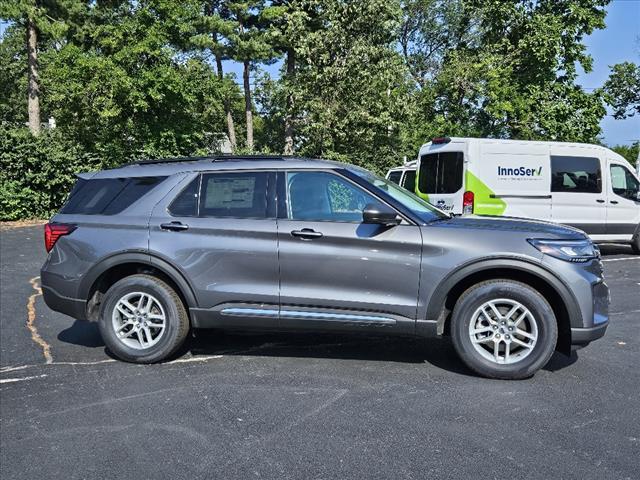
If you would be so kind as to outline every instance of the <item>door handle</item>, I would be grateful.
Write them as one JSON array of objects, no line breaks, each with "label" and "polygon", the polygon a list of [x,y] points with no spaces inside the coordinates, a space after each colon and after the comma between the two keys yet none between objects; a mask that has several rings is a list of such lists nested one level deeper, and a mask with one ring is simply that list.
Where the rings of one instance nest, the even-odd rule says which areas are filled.
[{"label": "door handle", "polygon": [[600,203],[604,203],[606,201],[602,199],[596,199],[596,202]]},{"label": "door handle", "polygon": [[162,230],[175,231],[181,231],[186,230],[190,227],[189,226],[180,222],[176,221],[168,223],[163,223],[159,226]]},{"label": "door handle", "polygon": [[619,202],[615,200],[610,201],[611,204],[618,204]]},{"label": "door handle", "polygon": [[319,238],[323,236],[324,235],[320,232],[316,232],[315,230],[308,228],[304,228],[301,230],[297,230],[291,231],[291,235],[295,237],[298,237],[304,239],[308,239]]}]

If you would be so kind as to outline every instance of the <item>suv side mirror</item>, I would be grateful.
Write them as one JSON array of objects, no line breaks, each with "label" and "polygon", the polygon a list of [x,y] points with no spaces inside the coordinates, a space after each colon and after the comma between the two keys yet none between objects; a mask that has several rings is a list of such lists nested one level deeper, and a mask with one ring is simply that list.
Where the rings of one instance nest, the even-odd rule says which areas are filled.
[{"label": "suv side mirror", "polygon": [[392,226],[396,226],[401,223],[402,219],[398,215],[396,211],[386,205],[370,203],[366,205],[363,211],[363,223],[368,224],[378,224],[390,227]]}]

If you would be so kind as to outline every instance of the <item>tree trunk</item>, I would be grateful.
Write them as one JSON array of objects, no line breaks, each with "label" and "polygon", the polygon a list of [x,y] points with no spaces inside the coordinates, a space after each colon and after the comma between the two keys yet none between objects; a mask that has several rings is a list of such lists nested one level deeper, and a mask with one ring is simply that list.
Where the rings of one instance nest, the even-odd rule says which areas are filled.
[{"label": "tree trunk", "polygon": [[[235,152],[237,143],[236,142],[235,128],[229,99],[225,93],[223,103],[224,101],[224,106],[228,131],[228,136],[230,143],[232,152]],[[223,80],[223,68],[221,56],[217,53],[214,52],[215,57],[216,61],[216,67],[218,76],[220,80]]]},{"label": "tree trunk", "polygon": [[295,52],[291,47],[287,52],[287,77],[289,81],[289,89],[286,100],[286,113],[284,121],[284,155],[292,155],[294,152],[294,137],[293,114],[293,102],[294,104],[293,94],[291,90],[291,82],[293,78],[295,66]]},{"label": "tree trunk", "polygon": [[27,43],[28,65],[28,111],[29,129],[34,136],[40,134],[40,92],[37,57],[37,32],[36,27],[32,19],[28,17],[27,22]]},{"label": "tree trunk", "polygon": [[246,122],[246,138],[247,148],[249,152],[252,152],[254,147],[253,132],[253,120],[252,115],[251,94],[249,78],[250,61],[244,61],[243,77],[245,102]]}]

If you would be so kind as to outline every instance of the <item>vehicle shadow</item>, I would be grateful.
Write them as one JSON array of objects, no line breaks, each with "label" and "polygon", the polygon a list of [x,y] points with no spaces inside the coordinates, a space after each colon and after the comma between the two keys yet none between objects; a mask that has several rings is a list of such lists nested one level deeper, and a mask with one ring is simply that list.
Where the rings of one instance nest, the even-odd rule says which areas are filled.
[{"label": "vehicle shadow", "polygon": [[619,255],[634,255],[632,249],[630,245],[620,244],[599,244],[598,246],[600,249],[602,256]]},{"label": "vehicle shadow", "polygon": [[94,322],[75,320],[71,327],[61,331],[56,338],[62,342],[92,348],[102,347],[105,345],[100,334],[98,324]]},{"label": "vehicle shadow", "polygon": [[[238,355],[330,359],[395,362],[416,364],[427,363],[450,372],[467,376],[478,376],[467,368],[457,355],[450,340],[446,338],[415,339],[411,338],[357,335],[344,335],[301,333],[282,333],[256,334],[223,332],[214,330],[201,330],[196,333],[177,354],[181,356],[189,352],[195,356],[224,355]],[[569,366],[577,361],[577,354],[573,351],[570,357],[556,351],[543,370],[554,372]]]}]

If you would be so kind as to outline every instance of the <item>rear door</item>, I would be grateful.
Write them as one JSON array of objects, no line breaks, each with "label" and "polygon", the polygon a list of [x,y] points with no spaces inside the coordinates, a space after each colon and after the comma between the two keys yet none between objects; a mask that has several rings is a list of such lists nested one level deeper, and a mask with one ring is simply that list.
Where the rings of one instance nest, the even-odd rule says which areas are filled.
[{"label": "rear door", "polygon": [[551,154],[551,163],[552,221],[577,227],[591,235],[604,235],[606,230],[606,194],[603,183],[603,162],[598,153],[590,151],[583,155],[572,154]]},{"label": "rear door", "polygon": [[178,269],[190,284],[198,301],[197,322],[202,326],[225,326],[229,327],[264,326],[277,326],[279,296],[278,289],[278,264],[275,204],[268,201],[271,192],[275,187],[275,173],[263,171],[216,171],[190,177],[175,189],[179,193],[171,194],[155,207],[150,222],[150,254],[165,260]]},{"label": "rear door", "polygon": [[610,181],[608,182],[607,199],[607,223],[606,230],[607,236],[623,236],[630,239],[633,234],[640,223],[640,199],[638,198],[639,186],[639,181],[627,166],[614,160],[609,160],[609,173]]},{"label": "rear door", "polygon": [[418,165],[417,185],[417,193],[432,204],[442,210],[451,213],[461,214],[464,188],[464,155],[462,151],[435,151],[422,154]]},{"label": "rear door", "polygon": [[393,228],[362,223],[362,211],[367,204],[381,202],[376,197],[334,171],[285,171],[280,175],[278,187],[278,228],[280,267],[281,326],[285,328],[307,328],[333,330],[388,329],[413,334],[415,326],[422,244],[421,228],[406,222]]}]

